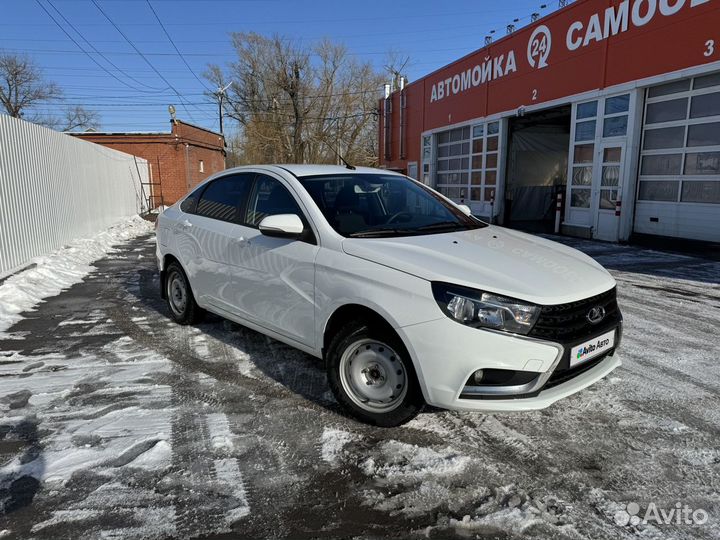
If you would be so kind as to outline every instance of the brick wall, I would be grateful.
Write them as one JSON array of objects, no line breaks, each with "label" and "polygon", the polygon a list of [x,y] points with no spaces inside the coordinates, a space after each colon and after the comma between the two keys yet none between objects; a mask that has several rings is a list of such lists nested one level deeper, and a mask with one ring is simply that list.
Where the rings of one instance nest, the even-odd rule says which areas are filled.
[{"label": "brick wall", "polygon": [[[218,134],[177,120],[172,126],[172,133],[82,133],[72,134],[76,137],[146,159],[149,163],[153,182],[162,184],[163,202],[168,205],[173,204],[200,182],[209,176],[225,169],[225,155],[222,137]],[[154,194],[159,196],[160,188],[155,185]],[[159,204],[160,200],[157,196],[153,204]],[[200,161],[203,162],[203,172],[200,171]],[[151,189],[146,185],[145,190]]]}]

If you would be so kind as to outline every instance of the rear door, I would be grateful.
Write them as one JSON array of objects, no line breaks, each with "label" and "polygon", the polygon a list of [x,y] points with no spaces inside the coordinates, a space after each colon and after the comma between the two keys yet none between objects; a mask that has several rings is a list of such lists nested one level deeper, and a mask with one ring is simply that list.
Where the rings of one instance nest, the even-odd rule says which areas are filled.
[{"label": "rear door", "polygon": [[[263,174],[258,174],[248,200],[243,218],[244,223],[242,234],[245,240],[241,248],[233,251],[233,289],[232,302],[241,313],[258,324],[306,345],[314,346],[314,277],[315,273],[314,264],[318,248],[316,237],[301,206],[290,189],[278,178]],[[261,233],[258,226],[264,217],[278,214],[296,214],[302,219],[308,232],[307,237],[301,240],[266,236]]]},{"label": "rear door", "polygon": [[178,251],[181,255],[183,265],[188,273],[194,291],[201,304],[215,305],[226,310],[230,304],[231,262],[231,252],[242,240],[242,229],[238,223],[241,211],[245,204],[254,176],[251,172],[224,176],[212,181],[203,190],[192,213],[183,217],[178,225],[182,231],[178,238]]}]

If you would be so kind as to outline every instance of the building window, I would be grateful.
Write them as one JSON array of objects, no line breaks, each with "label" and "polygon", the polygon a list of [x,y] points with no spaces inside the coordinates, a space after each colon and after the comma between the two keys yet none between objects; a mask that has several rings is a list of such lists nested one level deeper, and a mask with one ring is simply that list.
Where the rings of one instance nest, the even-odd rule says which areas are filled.
[{"label": "building window", "polygon": [[720,73],[695,78],[692,82],[687,79],[648,89],[645,111],[638,192],[638,201],[698,203],[720,203]]},{"label": "building window", "polygon": [[592,120],[590,121],[580,122],[576,124],[575,137],[575,142],[588,141],[594,141],[596,132],[596,120]]},{"label": "building window", "polygon": [[593,167],[597,121],[598,101],[594,101],[578,104],[575,110],[575,143],[572,154],[572,168],[570,182],[570,206],[577,208],[590,208]]},{"label": "building window", "polygon": [[576,118],[578,119],[593,118],[597,116],[597,101],[593,101],[585,103],[579,104],[577,107]]},{"label": "building window", "polygon": [[630,94],[624,94],[622,95],[605,98],[604,103],[604,113],[602,138],[618,137],[623,137],[627,135],[628,119],[628,115],[630,103]]},{"label": "building window", "polygon": [[438,134],[436,178],[436,188],[448,198],[476,202],[489,202],[494,199],[497,182],[500,146],[500,123],[497,121],[449,130]]},{"label": "building window", "polygon": [[200,173],[204,173],[204,162],[203,160],[199,160],[199,171]]}]

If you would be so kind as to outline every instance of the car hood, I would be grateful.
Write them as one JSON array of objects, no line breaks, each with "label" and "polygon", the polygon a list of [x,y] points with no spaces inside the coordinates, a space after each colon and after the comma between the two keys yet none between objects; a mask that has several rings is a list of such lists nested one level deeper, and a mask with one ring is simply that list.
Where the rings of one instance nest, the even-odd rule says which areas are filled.
[{"label": "car hood", "polygon": [[374,239],[348,238],[343,241],[343,249],[347,254],[378,263],[430,281],[448,282],[545,305],[557,304],[578,300],[604,292],[615,286],[615,280],[600,264],[579,251],[543,238],[496,226],[489,226],[480,229],[440,234]]}]

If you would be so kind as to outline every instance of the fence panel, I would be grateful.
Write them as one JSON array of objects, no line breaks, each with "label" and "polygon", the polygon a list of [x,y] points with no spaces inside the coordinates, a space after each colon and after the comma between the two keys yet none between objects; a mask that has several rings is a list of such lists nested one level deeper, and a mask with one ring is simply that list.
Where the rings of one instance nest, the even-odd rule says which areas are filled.
[{"label": "fence panel", "polygon": [[0,115],[0,278],[27,263],[33,258],[50,252],[66,244],[75,238],[91,236],[124,218],[147,210],[142,183],[148,181],[148,165],[146,160],[91,143],[5,115]]}]

